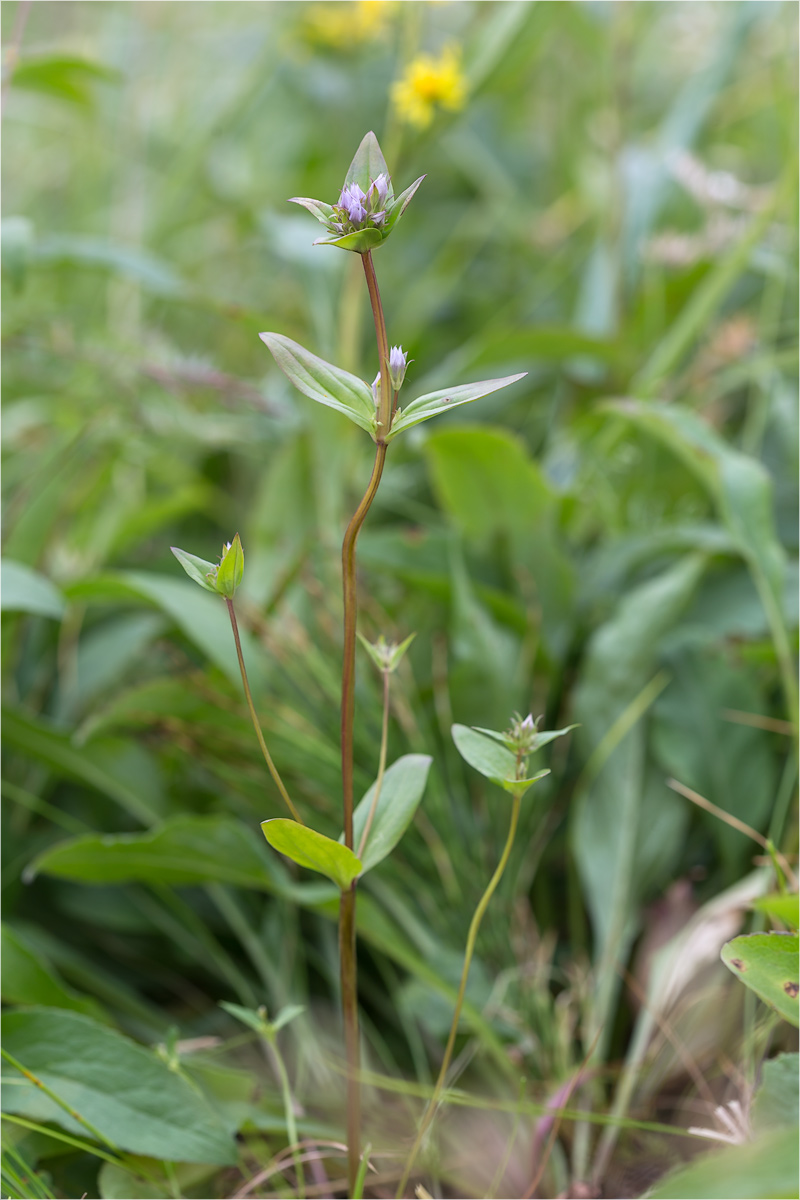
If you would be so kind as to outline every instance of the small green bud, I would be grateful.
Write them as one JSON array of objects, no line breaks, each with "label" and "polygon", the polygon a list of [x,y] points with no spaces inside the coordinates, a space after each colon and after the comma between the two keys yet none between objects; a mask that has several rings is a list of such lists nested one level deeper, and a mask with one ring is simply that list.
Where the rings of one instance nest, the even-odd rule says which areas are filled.
[{"label": "small green bud", "polygon": [[221,559],[216,573],[215,590],[227,599],[232,599],[243,578],[244,566],[244,554],[238,532],[232,542],[227,543],[223,548]]},{"label": "small green bud", "polygon": [[377,667],[382,672],[393,673],[416,635],[414,632],[401,643],[387,642],[382,634],[375,643],[371,643],[358,632],[357,636]]},{"label": "small green bud", "polygon": [[181,564],[188,576],[206,590],[223,596],[227,599],[232,599],[238,586],[242,580],[244,568],[244,557],[240,538],[237,532],[232,542],[223,546],[220,564],[215,564],[188,553],[176,547],[171,547],[172,552]]}]

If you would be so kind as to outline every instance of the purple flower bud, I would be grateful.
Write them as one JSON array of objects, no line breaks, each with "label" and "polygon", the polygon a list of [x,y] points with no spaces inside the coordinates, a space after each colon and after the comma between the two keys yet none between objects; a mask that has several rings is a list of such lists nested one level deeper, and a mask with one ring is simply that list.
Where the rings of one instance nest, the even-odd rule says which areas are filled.
[{"label": "purple flower bud", "polygon": [[380,402],[380,387],[381,381],[380,370],[372,384],[372,392],[374,404],[378,409]]},{"label": "purple flower bud", "polygon": [[528,732],[531,732],[535,730],[535,724],[531,714],[528,714],[521,723],[521,729]]},{"label": "purple flower bud", "polygon": [[367,196],[356,182],[354,182],[341,190],[338,207],[343,210],[349,221],[356,228],[362,227],[366,220],[368,214],[366,206]]},{"label": "purple flower bud", "polygon": [[367,194],[370,209],[376,211],[385,207],[390,185],[389,177],[385,174],[381,172],[371,184]]},{"label": "purple flower bud", "polygon": [[407,355],[400,346],[395,346],[391,348],[389,358],[389,375],[392,386],[395,391],[399,391],[403,383],[407,366]]}]

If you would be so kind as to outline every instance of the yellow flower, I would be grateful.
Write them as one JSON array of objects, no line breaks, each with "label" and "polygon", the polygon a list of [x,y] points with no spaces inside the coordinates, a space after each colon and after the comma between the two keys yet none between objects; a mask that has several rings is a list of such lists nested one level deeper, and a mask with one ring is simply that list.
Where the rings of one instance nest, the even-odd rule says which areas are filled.
[{"label": "yellow flower", "polygon": [[401,118],[420,128],[430,125],[437,106],[453,111],[461,109],[466,101],[466,80],[460,68],[459,52],[452,48],[446,48],[438,59],[426,54],[420,54],[409,64],[402,78],[392,85],[392,100]]},{"label": "yellow flower", "polygon": [[357,2],[344,4],[324,3],[312,5],[305,14],[305,31],[310,41],[337,49],[345,49],[355,44],[374,40],[381,36],[395,7],[393,0],[357,0]]}]

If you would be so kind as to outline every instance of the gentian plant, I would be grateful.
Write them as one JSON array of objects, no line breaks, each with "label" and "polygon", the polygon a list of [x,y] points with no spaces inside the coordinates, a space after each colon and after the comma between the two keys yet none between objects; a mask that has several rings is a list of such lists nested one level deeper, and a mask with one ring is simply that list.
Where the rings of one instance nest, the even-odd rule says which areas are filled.
[{"label": "gentian plant", "polygon": [[[222,596],[228,607],[246,699],[266,764],[292,817],[266,820],[261,825],[268,843],[297,864],[328,876],[340,889],[339,936],[341,987],[347,1066],[348,1180],[352,1196],[361,1170],[358,1007],[357,1002],[356,905],[358,880],[392,851],[410,823],[423,794],[430,764],[428,755],[408,754],[386,768],[390,679],[412,637],[399,644],[363,643],[383,679],[383,720],[377,779],[356,808],[353,793],[354,682],[357,629],[356,553],[357,538],[378,490],[390,441],[421,421],[517,382],[525,373],[445,388],[415,397],[401,409],[397,402],[410,362],[400,344],[390,347],[372,254],[393,232],[425,176],[419,178],[397,197],[375,133],[369,132],[360,143],[335,205],[308,198],[293,198],[325,226],[327,233],[315,242],[360,254],[373,315],[379,368],[372,384],[326,361],[278,332],[259,334],[282,371],[302,394],[343,414],[369,434],[375,444],[375,457],[368,485],[345,531],[342,548],[344,635],[341,696],[341,755],[343,834],[337,842],[304,824],[276,769],[263,737],[248,682],[234,610],[234,595],[243,575],[244,557],[238,534],[224,549],[218,566],[172,548],[185,570],[199,585]],[[509,833],[500,862],[473,916],[451,1031],[440,1073],[399,1186],[401,1195],[441,1095],[452,1054],[478,927],[510,855],[523,795],[547,770],[528,775],[528,756],[568,730],[540,733],[531,716],[515,718],[507,733],[453,726],[453,738],[463,758],[513,797]]]}]

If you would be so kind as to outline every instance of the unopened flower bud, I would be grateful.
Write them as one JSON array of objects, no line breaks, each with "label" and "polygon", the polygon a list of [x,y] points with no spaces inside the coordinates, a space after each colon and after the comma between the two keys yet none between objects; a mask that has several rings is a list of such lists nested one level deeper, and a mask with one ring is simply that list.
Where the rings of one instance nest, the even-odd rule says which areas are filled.
[{"label": "unopened flower bud", "polygon": [[407,355],[399,345],[391,348],[388,367],[389,369],[389,377],[394,391],[399,391],[403,383],[407,367]]}]

